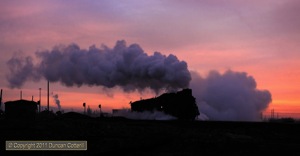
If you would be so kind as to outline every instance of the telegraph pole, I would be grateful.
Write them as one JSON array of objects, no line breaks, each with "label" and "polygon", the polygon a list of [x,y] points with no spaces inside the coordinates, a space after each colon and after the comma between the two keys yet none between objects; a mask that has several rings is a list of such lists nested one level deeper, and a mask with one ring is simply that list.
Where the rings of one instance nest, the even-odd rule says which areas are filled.
[{"label": "telegraph pole", "polygon": [[2,90],[1,88],[0,97],[0,109],[1,111],[2,98]]},{"label": "telegraph pole", "polygon": [[39,112],[40,114],[41,106],[41,88],[39,88]]},{"label": "telegraph pole", "polygon": [[47,108],[49,112],[49,82],[48,80],[47,87],[47,91],[48,89],[47,96]]}]

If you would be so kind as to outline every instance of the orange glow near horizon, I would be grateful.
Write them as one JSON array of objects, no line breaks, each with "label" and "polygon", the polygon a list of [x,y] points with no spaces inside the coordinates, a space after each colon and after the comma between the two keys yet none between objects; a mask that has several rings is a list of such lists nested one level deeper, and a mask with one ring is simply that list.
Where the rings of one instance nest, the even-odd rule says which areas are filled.
[{"label": "orange glow near horizon", "polygon": [[[130,108],[129,102],[132,101],[140,100],[141,98],[145,99],[154,97],[156,95],[153,93],[149,93],[141,94],[136,92],[130,93],[125,93],[119,90],[120,91],[113,92],[113,96],[109,96],[102,93],[92,93],[70,92],[57,91],[53,93],[59,95],[59,99],[61,103],[62,110],[71,111],[83,111],[83,106],[81,105],[85,102],[93,111],[98,111],[98,106],[100,103],[102,107],[102,111],[110,113],[112,109],[117,109]],[[300,118],[300,101],[298,96],[298,92],[294,91],[292,95],[290,92],[283,93],[285,91],[277,90],[277,86],[273,86],[274,90],[270,87],[264,85],[264,88],[270,88],[272,89],[267,89],[272,93],[272,101],[268,108],[263,112],[264,116],[269,117],[272,109],[276,112],[279,117],[289,117]],[[6,92],[7,89],[4,89],[4,102],[12,100],[15,100],[19,98],[19,90],[15,90],[12,92]],[[37,101],[38,97],[37,90],[23,89],[23,99],[31,100],[31,95],[35,95],[33,100]],[[42,92],[42,107],[45,108],[47,104],[47,94],[44,89]],[[51,90],[50,93],[50,107],[57,107],[51,95]]]},{"label": "orange glow near horizon", "polygon": [[[300,118],[300,73],[298,69],[300,66],[300,62],[296,58],[292,59],[284,59],[280,60],[272,58],[268,58],[271,56],[266,56],[266,58],[245,58],[245,54],[251,54],[252,50],[248,51],[241,49],[241,51],[232,52],[227,54],[226,51],[212,51],[208,50],[201,51],[194,49],[190,49],[192,50],[187,53],[180,52],[181,57],[183,60],[187,60],[189,67],[192,66],[194,70],[201,73],[201,76],[205,77],[210,70],[205,69],[206,64],[212,67],[216,67],[214,70],[220,71],[222,73],[227,70],[230,70],[242,72],[246,72],[248,76],[252,76],[255,80],[257,84],[257,89],[262,90],[267,90],[271,92],[272,96],[272,101],[269,106],[264,112],[268,116],[273,108],[279,115],[284,113],[283,117],[287,115],[296,118]],[[195,54],[202,57],[189,57],[193,54]]]},{"label": "orange glow near horizon", "polygon": [[[179,60],[187,62],[189,71],[196,71],[204,78],[212,69],[223,73],[227,70],[246,73],[254,78],[257,83],[257,89],[270,91],[272,95],[272,102],[264,112],[268,114],[273,108],[277,112],[296,114],[300,112],[300,82],[299,23],[298,16],[300,9],[298,10],[299,2],[294,0],[258,2],[238,2],[234,0],[224,3],[212,3],[208,1],[194,1],[186,2],[180,1],[152,2],[137,1],[116,3],[110,1],[71,2],[63,1],[19,2],[9,1],[3,2],[0,17],[0,32],[2,36],[0,40],[0,49],[1,59],[0,88],[4,89],[3,102],[19,99],[19,89],[13,89],[7,88],[6,74],[9,70],[6,63],[16,52],[22,51],[25,56],[35,56],[36,51],[50,49],[56,45],[68,45],[74,42],[83,49],[87,49],[93,45],[100,48],[102,43],[112,48],[117,40],[125,40],[128,45],[136,43],[148,54],[152,55],[154,51],[158,51],[165,55],[172,54],[177,56]],[[60,85],[53,86],[54,93],[59,95],[62,109],[71,109],[82,110],[83,101],[94,110],[98,110],[98,104],[102,105],[103,110],[109,112],[113,109],[126,108],[131,107],[128,102],[155,96],[154,93],[147,92],[142,95],[136,92],[126,93],[117,89],[112,91],[113,96],[109,96],[103,91],[99,91],[95,89],[67,89]],[[34,82],[30,81],[22,87],[24,99],[31,100],[31,95],[36,100],[38,96],[37,88],[42,87],[42,104],[46,105],[47,99],[44,82]],[[56,107],[52,98],[50,98],[50,105]],[[39,60],[34,57],[34,62]]]},{"label": "orange glow near horizon", "polygon": [[[262,90],[269,90],[272,95],[272,101],[268,108],[263,113],[268,116],[273,108],[279,115],[284,114],[284,115],[288,114],[292,117],[300,118],[300,82],[298,81],[300,78],[300,72],[297,73],[297,67],[300,66],[300,63],[294,61],[280,62],[282,68],[272,69],[271,75],[267,72],[270,66],[275,64],[268,64],[267,66],[263,66],[259,61],[256,65],[246,63],[243,65],[233,67],[235,68],[230,68],[230,64],[226,69],[226,63],[236,60],[241,60],[242,55],[236,52],[237,55],[231,56],[230,60],[222,61],[223,57],[227,58],[226,54],[219,55],[219,53],[207,52],[207,55],[203,54],[204,59],[195,59],[194,57],[190,57],[190,53],[198,53],[196,52],[191,52],[186,55],[183,53],[179,56],[179,60],[184,60],[188,63],[189,67],[193,67],[193,69],[199,69],[201,76],[205,77],[205,75],[208,71],[203,70],[202,64],[210,64],[210,66],[223,66],[219,64],[225,64],[225,68],[219,68],[215,69],[222,73],[227,70],[230,69],[234,71],[246,72],[256,80],[257,84],[257,89]],[[82,111],[83,109],[82,105],[84,101],[92,110],[98,110],[98,105],[101,104],[103,111],[110,112],[114,109],[130,108],[129,102],[138,100],[141,98],[150,98],[154,96],[154,93],[146,93],[142,95],[136,92],[130,93],[125,93],[120,90],[113,91],[113,96],[109,96],[104,93],[95,93],[82,91],[60,91],[59,89],[54,93],[59,95],[62,109],[75,110]],[[19,92],[15,90],[6,96],[3,100],[16,100],[19,96]],[[37,97],[36,89],[35,91],[29,89],[24,91],[24,94],[27,94],[27,99],[31,99],[31,95],[35,95],[35,100]],[[43,90],[42,101],[42,105],[46,106],[46,95],[45,90]],[[50,104],[52,107],[56,107],[52,97],[50,100]],[[10,90],[7,87],[6,90]]]},{"label": "orange glow near horizon", "polygon": [[[98,106],[100,103],[102,107],[102,111],[106,112],[111,113],[112,109],[126,109],[130,108],[129,102],[138,100],[143,99],[151,98],[156,95],[150,92],[143,94],[136,92],[129,93],[125,93],[122,91],[114,91],[111,95],[107,95],[103,93],[94,93],[74,92],[58,91],[52,92],[50,88],[49,102],[50,106],[50,111],[53,107],[57,111],[57,106],[52,96],[57,93],[61,104],[61,109],[67,111],[79,111],[79,112],[83,111],[83,103],[86,103],[86,107],[90,107],[94,111],[99,110]],[[22,99],[31,100],[34,94],[34,101],[39,101],[39,95],[37,90],[27,89],[17,89],[11,90],[8,88],[4,88],[3,102],[12,101],[20,99],[20,91],[22,91]],[[47,107],[47,91],[42,88],[41,102],[42,110]]]}]

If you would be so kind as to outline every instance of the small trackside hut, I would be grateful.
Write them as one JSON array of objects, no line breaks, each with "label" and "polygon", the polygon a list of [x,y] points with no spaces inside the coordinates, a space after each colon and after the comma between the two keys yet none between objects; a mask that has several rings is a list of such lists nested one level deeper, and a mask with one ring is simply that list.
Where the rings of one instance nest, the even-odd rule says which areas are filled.
[{"label": "small trackside hut", "polygon": [[25,100],[18,100],[16,101],[9,101],[5,103],[5,114],[6,118],[13,119],[34,119],[36,116],[38,109],[38,102]]}]

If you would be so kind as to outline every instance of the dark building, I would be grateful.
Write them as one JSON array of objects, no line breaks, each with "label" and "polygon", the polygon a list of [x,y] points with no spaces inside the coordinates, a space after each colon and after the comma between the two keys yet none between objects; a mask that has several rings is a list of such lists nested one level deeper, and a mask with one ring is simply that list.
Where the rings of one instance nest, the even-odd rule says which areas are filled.
[{"label": "dark building", "polygon": [[163,94],[158,97],[149,99],[142,100],[131,103],[131,110],[134,111],[140,112],[147,111],[160,111],[178,118],[179,119],[191,119],[193,120],[200,114],[197,106],[195,98],[192,95],[192,90],[190,89],[182,89],[184,90],[174,93],[167,93]]},{"label": "dark building", "polygon": [[9,101],[5,103],[5,112],[6,118],[15,119],[31,119],[35,118],[36,114],[38,109],[37,108],[38,103],[33,101],[22,100],[19,100],[15,101]]}]

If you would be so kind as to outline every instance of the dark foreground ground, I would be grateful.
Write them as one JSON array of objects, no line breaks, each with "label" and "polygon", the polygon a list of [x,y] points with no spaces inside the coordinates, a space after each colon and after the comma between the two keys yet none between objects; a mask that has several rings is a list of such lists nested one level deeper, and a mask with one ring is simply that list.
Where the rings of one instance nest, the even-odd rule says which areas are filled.
[{"label": "dark foreground ground", "polygon": [[[277,154],[290,156],[293,155],[300,155],[300,124],[294,123],[272,123],[232,122],[221,122],[177,121],[140,121],[128,120],[120,118],[103,118],[61,117],[60,118],[42,119],[37,119],[34,121],[0,120],[0,143],[1,148],[0,155],[71,155],[142,155],[232,155],[248,155]],[[25,151],[21,152],[13,151],[5,151],[5,140],[87,140],[87,151]]]}]

